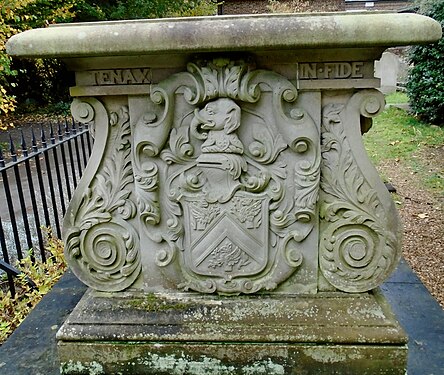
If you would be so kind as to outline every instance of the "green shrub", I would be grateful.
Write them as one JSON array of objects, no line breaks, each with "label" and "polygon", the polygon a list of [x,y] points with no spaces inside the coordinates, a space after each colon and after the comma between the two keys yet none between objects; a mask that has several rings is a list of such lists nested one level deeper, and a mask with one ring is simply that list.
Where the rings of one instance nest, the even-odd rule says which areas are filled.
[{"label": "green shrub", "polygon": [[[410,61],[412,65],[407,83],[407,90],[413,111],[424,121],[444,127],[444,38],[438,42],[433,44],[413,47],[410,54]],[[444,25],[444,0],[424,0],[419,3],[419,12],[433,18]]]},{"label": "green shrub", "polygon": [[[46,262],[38,261],[32,262],[30,257],[23,258],[16,266],[22,272],[18,277],[16,281],[16,293],[13,298],[10,292],[0,289],[0,346],[20,324],[34,307],[51,288],[55,283],[62,276],[66,269],[66,265],[63,254],[63,243],[53,235],[53,233],[48,228],[47,233],[47,243],[45,249],[50,256]],[[36,288],[31,288],[28,284],[26,279],[27,277],[34,281]]]}]

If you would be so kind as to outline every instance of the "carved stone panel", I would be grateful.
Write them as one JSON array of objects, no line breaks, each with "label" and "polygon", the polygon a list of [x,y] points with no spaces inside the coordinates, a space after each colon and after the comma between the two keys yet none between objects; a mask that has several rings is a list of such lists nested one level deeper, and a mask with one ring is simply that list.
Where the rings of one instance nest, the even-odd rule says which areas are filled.
[{"label": "carved stone panel", "polygon": [[[189,63],[186,72],[176,74],[152,87],[150,98],[135,98],[139,112],[135,111],[134,138],[133,157],[135,168],[135,186],[141,229],[142,243],[151,243],[155,249],[156,263],[163,275],[181,289],[212,293],[252,293],[261,290],[272,290],[303,266],[316,280],[316,249],[305,247],[304,242],[317,225],[317,206],[320,172],[320,136],[318,127],[307,112],[297,104],[297,90],[287,79],[274,72],[256,69],[252,64],[224,59]],[[305,254],[311,259],[304,265]]]},{"label": "carved stone panel", "polygon": [[73,114],[79,121],[90,122],[93,133],[97,133],[92,158],[69,207],[65,220],[66,258],[77,276],[92,288],[107,291],[121,291],[133,286],[148,291],[197,291],[203,293],[237,294],[271,291],[281,293],[316,293],[325,280],[332,288],[348,292],[362,292],[380,285],[394,268],[399,258],[399,225],[393,203],[363,150],[360,129],[383,108],[383,99],[376,91],[364,90],[354,94],[349,90],[335,96],[313,91],[298,92],[294,84],[273,70],[256,69],[251,61],[219,58],[188,63],[185,71],[173,74],[150,87],[150,93],[109,98],[74,100],[72,108]]},{"label": "carved stone panel", "polygon": [[[77,121],[87,123],[95,139],[92,155],[65,214],[63,234],[66,260],[77,277],[91,288],[58,332],[62,373],[89,371],[108,373],[176,373],[186,368],[191,373],[295,373],[405,373],[407,339],[378,291],[367,292],[385,281],[400,259],[399,221],[391,198],[365,153],[361,135],[371,128],[371,118],[384,109],[384,97],[374,89],[381,83],[374,76],[374,64],[386,47],[437,42],[443,33],[439,22],[415,14],[367,14],[266,15],[125,21],[67,25],[31,30],[12,37],[7,44],[8,53],[19,58],[60,58],[75,75],[76,85],[69,90],[73,97],[72,114]],[[230,299],[207,294],[230,295]]]},{"label": "carved stone panel", "polygon": [[363,122],[361,118],[370,118],[378,114],[384,107],[384,97],[378,90],[362,90],[351,97],[345,104],[332,102],[324,106],[322,128],[322,166],[320,211],[321,229],[319,255],[321,271],[328,282],[340,290],[348,292],[361,292],[373,289],[382,283],[394,269],[401,255],[400,242],[400,226],[395,207],[388,192],[368,158],[362,144],[359,124]]},{"label": "carved stone panel", "polygon": [[141,259],[138,233],[132,222],[136,215],[137,209],[132,197],[133,171],[131,159],[131,136],[128,107],[123,104],[117,112],[108,110],[96,99],[91,98],[83,100],[74,100],[71,110],[77,120],[90,123],[92,133],[101,134],[96,139],[90,161],[73,197],[64,220],[65,255],[68,263],[78,278],[91,287],[99,290],[120,291],[132,285],[141,272]]}]

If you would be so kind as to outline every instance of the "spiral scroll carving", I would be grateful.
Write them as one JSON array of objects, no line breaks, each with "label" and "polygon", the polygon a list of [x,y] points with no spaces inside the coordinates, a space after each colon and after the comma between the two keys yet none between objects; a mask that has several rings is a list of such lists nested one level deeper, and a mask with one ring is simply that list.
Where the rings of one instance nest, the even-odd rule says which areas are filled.
[{"label": "spiral scroll carving", "polygon": [[[122,107],[119,114],[113,112],[109,115],[101,103],[95,99],[89,99],[83,103],[76,99],[73,105],[73,113],[76,118],[90,121],[102,136],[95,142],[91,160],[80,182],[66,215],[64,225],[65,256],[69,265],[79,279],[92,288],[105,291],[118,291],[126,289],[134,283],[141,270],[138,235],[130,222],[136,216],[137,208],[131,197],[132,192],[133,176],[130,154],[130,129],[128,107]],[[110,138],[110,146],[105,144]]]},{"label": "spiral scroll carving", "polygon": [[[378,96],[364,95],[359,97],[355,96],[347,106],[336,104],[327,105],[323,110],[322,156],[323,160],[321,178],[321,209],[320,267],[327,280],[338,289],[348,292],[362,292],[375,288],[385,280],[395,267],[400,255],[396,212],[384,193],[388,195],[387,191],[378,188],[379,178],[376,182],[369,178],[361,172],[364,161],[358,161],[351,146],[353,134],[347,134],[342,118],[354,113],[356,116],[355,121],[359,121],[359,115],[375,115],[381,110],[381,102]],[[359,155],[360,160],[364,157]]]},{"label": "spiral scroll carving", "polygon": [[95,278],[96,283],[103,283],[106,288],[110,282],[120,282],[121,278],[130,279],[126,282],[132,283],[138,275],[136,271],[140,269],[140,263],[136,261],[138,254],[138,246],[137,235],[128,226],[123,223],[113,222],[106,222],[97,224],[89,229],[82,238],[80,244],[80,249],[92,249],[83,253],[83,260],[92,271],[90,276]]},{"label": "spiral scroll carving", "polygon": [[[370,289],[381,283],[380,279],[385,277],[385,271],[389,262],[386,252],[386,243],[376,231],[369,226],[355,224],[352,219],[347,223],[339,219],[338,223],[329,226],[327,231],[323,232],[321,240],[324,246],[324,251],[322,255],[322,268],[325,274],[330,276],[329,281],[334,280],[332,284],[341,290],[357,292]],[[376,285],[369,286],[369,282]]]}]

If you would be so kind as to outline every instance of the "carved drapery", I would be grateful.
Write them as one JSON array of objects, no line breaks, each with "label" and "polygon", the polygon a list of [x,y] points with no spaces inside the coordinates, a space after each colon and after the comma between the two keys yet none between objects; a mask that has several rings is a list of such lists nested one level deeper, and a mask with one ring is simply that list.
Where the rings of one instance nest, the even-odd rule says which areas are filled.
[{"label": "carved drapery", "polygon": [[360,115],[369,118],[378,114],[384,108],[384,99],[382,94],[375,90],[364,90],[351,97],[347,104],[328,104],[323,109],[322,138],[322,154],[320,216],[321,220],[319,257],[321,270],[325,278],[334,286],[340,290],[348,292],[361,292],[369,290],[381,284],[393,270],[400,257],[399,224],[395,208],[388,192],[380,180],[376,171],[368,159],[362,144],[360,130]]},{"label": "carved drapery", "polygon": [[89,123],[93,133],[100,134],[95,140],[92,156],[65,216],[63,237],[65,242],[65,256],[69,265],[78,278],[94,289],[110,291],[119,291],[131,286],[141,271],[139,240],[138,233],[129,221],[136,216],[136,207],[131,199],[133,179],[128,108],[124,105],[118,113],[114,112],[109,114],[103,105],[95,98],[74,101],[71,108],[74,118],[78,121]]},{"label": "carved drapery", "polygon": [[176,74],[152,87],[150,100],[158,106],[143,114],[135,127],[134,161],[140,223],[145,235],[158,244],[156,262],[166,276],[177,283],[179,288],[209,293],[252,293],[262,289],[270,290],[289,277],[303,262],[302,244],[316,223],[320,165],[319,130],[308,114],[296,105],[297,90],[287,79],[272,71],[257,70],[250,64],[221,59],[208,62],[190,63],[186,72]]}]

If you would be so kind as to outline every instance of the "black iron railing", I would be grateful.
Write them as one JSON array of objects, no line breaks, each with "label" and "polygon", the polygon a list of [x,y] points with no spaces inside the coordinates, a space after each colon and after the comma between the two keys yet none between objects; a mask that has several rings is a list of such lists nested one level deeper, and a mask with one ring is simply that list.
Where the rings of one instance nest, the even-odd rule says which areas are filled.
[{"label": "black iron railing", "polygon": [[26,255],[33,261],[39,259],[46,262],[44,227],[50,227],[59,238],[61,238],[61,223],[69,202],[87,163],[92,147],[92,141],[87,126],[67,119],[56,124],[41,124],[37,132],[34,128],[22,128],[18,145],[10,133],[6,144],[0,144],[0,178],[2,187],[0,193],[0,274],[3,284],[7,286],[13,296],[15,292],[14,278],[19,272],[14,265]]}]

